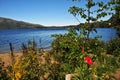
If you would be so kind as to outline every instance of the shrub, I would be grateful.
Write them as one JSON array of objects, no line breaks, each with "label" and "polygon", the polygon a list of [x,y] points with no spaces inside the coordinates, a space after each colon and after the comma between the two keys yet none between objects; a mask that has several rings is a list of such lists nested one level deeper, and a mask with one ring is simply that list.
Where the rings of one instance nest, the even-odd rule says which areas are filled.
[{"label": "shrub", "polygon": [[18,80],[39,80],[41,78],[45,78],[43,77],[44,75],[44,70],[45,70],[43,66],[45,65],[42,65],[39,58],[40,56],[37,54],[36,53],[34,50],[29,50],[27,55],[24,56],[24,55],[19,58],[20,59],[17,59],[13,65],[9,67],[9,71],[11,78],[11,79]]},{"label": "shrub", "polygon": [[[86,76],[87,74],[84,73],[88,70],[88,66],[84,62],[84,57],[88,55],[89,54],[94,53],[91,55],[100,55],[100,53],[104,52],[104,48],[105,46],[104,42],[100,41],[96,39],[90,39],[90,38],[88,39],[81,37],[81,34],[79,34],[75,31],[77,30],[69,30],[69,32],[65,34],[54,35],[55,39],[52,44],[52,49],[51,54],[54,58],[59,64],[59,66],[56,71],[58,70],[58,76],[63,78],[62,79],[66,78],[65,77],[65,74],[77,72],[81,70],[82,74],[80,75],[83,75],[82,78]],[[90,75],[93,73],[88,74]],[[96,60],[95,58],[94,60]],[[91,70],[90,72],[92,72]],[[62,74],[64,75],[61,75]]]},{"label": "shrub", "polygon": [[84,49],[88,52],[86,53],[91,53],[99,55],[101,55],[99,54],[105,51],[105,43],[102,41],[100,41],[96,39],[88,39],[84,42],[87,42],[84,44],[86,49]]},{"label": "shrub", "polygon": [[107,53],[110,54],[114,55],[115,56],[119,56],[120,54],[120,38],[118,38],[110,40],[107,44]]},{"label": "shrub", "polygon": [[53,47],[54,52],[70,53],[74,52],[79,53],[83,50],[81,49],[84,48],[84,49],[87,53],[91,53],[99,55],[100,53],[105,51],[106,47],[105,48],[105,43],[102,41],[100,41],[96,39],[89,39],[91,38],[87,39],[81,38],[78,36],[79,37],[74,37],[74,38],[69,36],[69,34],[66,34],[62,35],[58,35],[55,40],[54,40],[52,44],[52,49]]}]

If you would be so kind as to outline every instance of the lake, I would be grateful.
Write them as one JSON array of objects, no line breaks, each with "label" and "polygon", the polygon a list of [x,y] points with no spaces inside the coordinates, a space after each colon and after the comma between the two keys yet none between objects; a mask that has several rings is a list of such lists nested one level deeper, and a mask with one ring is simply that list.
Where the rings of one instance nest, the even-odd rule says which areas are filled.
[{"label": "lake", "polygon": [[[40,47],[40,44],[43,48],[50,47],[52,42],[55,39],[50,36],[53,34],[63,34],[67,33],[67,30],[63,28],[42,28],[40,29],[24,29],[8,30],[0,30],[0,53],[8,53],[10,51],[9,48],[9,43],[12,43],[14,48],[15,53],[16,52],[21,51],[21,45],[22,43],[26,43],[30,40],[34,40],[33,39],[37,42],[37,47]],[[111,28],[96,28],[98,32],[96,33],[98,34],[94,33],[90,33],[90,37],[92,37],[92,38],[96,36],[100,35],[103,37],[99,40],[102,40],[106,42],[109,41],[109,40],[117,37],[116,30]],[[40,41],[41,39],[41,43]]]}]

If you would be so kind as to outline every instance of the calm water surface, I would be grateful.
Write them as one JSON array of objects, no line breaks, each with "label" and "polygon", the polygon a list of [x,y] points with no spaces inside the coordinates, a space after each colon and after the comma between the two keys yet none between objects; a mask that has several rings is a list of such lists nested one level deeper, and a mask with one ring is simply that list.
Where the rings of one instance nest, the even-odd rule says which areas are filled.
[{"label": "calm water surface", "polygon": [[[51,44],[54,39],[54,38],[51,37],[52,34],[62,34],[67,33],[67,30],[63,28],[59,29],[44,28],[42,29],[26,29],[10,30],[0,30],[0,53],[5,53],[9,52],[9,45],[10,41],[12,43],[14,47],[14,51],[17,52],[21,50],[21,45],[22,43],[26,43],[30,40],[34,40],[33,39],[37,42],[37,46],[40,47],[40,45],[42,45],[42,47],[45,47],[43,48],[51,46]],[[97,28],[98,33],[96,34],[97,33],[92,33],[91,32],[90,37],[94,37],[100,35],[103,37],[99,40],[102,40],[106,42],[109,41],[109,40],[117,37],[116,30],[111,28]],[[40,38],[41,40],[41,44],[40,43]]]}]

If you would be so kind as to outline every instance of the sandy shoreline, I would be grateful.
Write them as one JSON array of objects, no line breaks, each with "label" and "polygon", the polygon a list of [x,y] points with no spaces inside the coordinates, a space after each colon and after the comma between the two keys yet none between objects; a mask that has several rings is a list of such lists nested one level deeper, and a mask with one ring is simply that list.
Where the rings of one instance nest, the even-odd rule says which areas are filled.
[{"label": "sandy shoreline", "polygon": [[[6,63],[3,65],[6,67],[11,64],[11,58],[10,53],[0,53],[0,60],[1,58],[2,62]],[[14,58],[16,59],[22,55],[22,52],[17,52],[19,53],[14,53]]]}]

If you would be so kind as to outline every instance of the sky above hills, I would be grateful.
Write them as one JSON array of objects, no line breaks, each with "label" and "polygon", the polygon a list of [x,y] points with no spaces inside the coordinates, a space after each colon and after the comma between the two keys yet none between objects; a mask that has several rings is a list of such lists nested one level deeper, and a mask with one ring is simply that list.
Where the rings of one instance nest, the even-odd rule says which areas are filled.
[{"label": "sky above hills", "polygon": [[[72,0],[0,0],[0,17],[10,18],[13,19],[21,21],[29,22],[32,23],[39,24],[47,26],[55,26],[72,25],[76,25],[80,23],[68,12],[69,7],[74,5],[78,5],[80,7],[84,7],[83,3],[84,3],[85,0],[82,0],[80,3],[76,2],[72,2]],[[108,16],[104,18],[102,19],[105,20],[106,20],[110,17]],[[86,21],[84,20],[80,18],[79,18],[81,22],[82,22]],[[99,0],[95,0],[97,1]]]}]

